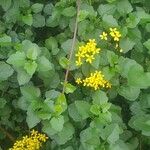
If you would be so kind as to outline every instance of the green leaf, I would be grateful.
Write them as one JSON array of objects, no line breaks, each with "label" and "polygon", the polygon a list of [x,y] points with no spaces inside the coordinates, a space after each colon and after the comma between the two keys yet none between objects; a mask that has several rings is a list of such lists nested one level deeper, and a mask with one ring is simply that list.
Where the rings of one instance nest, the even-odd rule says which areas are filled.
[{"label": "green leaf", "polygon": [[56,13],[55,15],[49,16],[46,20],[46,26],[51,27],[55,27],[59,25],[59,22],[57,16],[56,18]]},{"label": "green leaf", "polygon": [[120,57],[119,59],[118,66],[119,72],[122,77],[127,78],[128,76],[129,70],[131,70],[134,65],[137,65],[137,62],[133,60],[128,58]]},{"label": "green leaf", "polygon": [[45,25],[45,17],[40,14],[34,14],[33,17],[33,26],[36,28],[44,27]]},{"label": "green leaf", "polygon": [[42,131],[44,132],[50,137],[57,133],[57,131],[52,128],[49,120],[45,120],[47,121],[43,121],[42,124],[43,124]]},{"label": "green leaf", "polygon": [[137,115],[133,116],[129,122],[129,126],[132,128],[133,128],[138,131],[142,131],[142,134],[146,136],[150,136],[150,124],[149,119],[150,121],[150,115],[148,114],[143,114],[141,115]]},{"label": "green leaf", "polygon": [[20,89],[22,94],[26,99],[30,101],[31,100],[37,99],[40,95],[41,94],[39,88],[37,88],[31,85],[24,85],[26,86],[22,86]]},{"label": "green leaf", "polygon": [[68,54],[72,44],[72,39],[70,39],[66,40],[65,42],[63,42],[61,46],[64,51],[64,53],[65,51],[67,55]]},{"label": "green leaf", "polygon": [[88,118],[90,113],[90,104],[88,102],[84,101],[75,101],[75,105],[79,114],[80,114],[83,120]]},{"label": "green leaf", "polygon": [[76,87],[69,83],[68,82],[65,86],[65,92],[66,94],[73,93],[76,89]]},{"label": "green leaf", "polygon": [[60,114],[66,110],[67,109],[67,105],[66,98],[64,94],[60,94],[56,100],[56,105],[60,105],[62,108],[60,112],[56,112],[59,114]]},{"label": "green leaf", "polygon": [[80,9],[81,11],[84,10],[90,13],[89,14],[88,16],[93,19],[94,18],[97,16],[97,12],[95,11],[93,6],[86,3],[82,3]]},{"label": "green leaf", "polygon": [[100,55],[95,55],[95,59],[93,61],[91,65],[96,69],[100,68],[99,67],[100,61]]},{"label": "green leaf", "polygon": [[63,128],[62,131],[55,135],[54,134],[54,138],[57,144],[58,143],[60,145],[62,145],[66,143],[68,141],[72,139],[74,132],[74,128],[72,124],[68,122],[66,123],[65,123]]},{"label": "green leaf", "polygon": [[147,40],[147,41],[142,44],[149,50],[149,55],[150,53],[150,39]]},{"label": "green leaf", "polygon": [[105,103],[100,106],[102,110],[102,114],[103,113],[109,112],[108,111],[111,106],[111,103]]},{"label": "green leaf", "polygon": [[133,150],[136,148],[129,148],[129,143],[126,144],[124,141],[120,140],[119,140],[117,141],[115,142],[117,143],[111,144],[109,146],[109,150],[128,150],[133,149]]},{"label": "green leaf", "polygon": [[118,55],[115,54],[115,53],[111,51],[107,51],[107,57],[108,61],[110,64],[110,66],[113,66],[117,64],[118,62]]},{"label": "green leaf", "polygon": [[0,4],[5,11],[6,11],[10,8],[12,1],[13,0],[1,0],[0,3]]},{"label": "green leaf", "polygon": [[140,88],[126,85],[121,85],[123,86],[119,87],[118,92],[119,94],[128,100],[133,101],[137,99],[140,93]]},{"label": "green leaf", "polygon": [[103,140],[107,140],[108,143],[111,144],[115,143],[119,138],[120,130],[119,126],[117,126],[119,125],[115,123],[113,124],[107,125],[104,129],[103,128],[100,134],[100,135]]},{"label": "green leaf", "polygon": [[41,12],[43,8],[43,4],[38,3],[34,3],[31,7],[31,10],[35,13],[40,13]]},{"label": "green leaf", "polygon": [[118,24],[116,19],[111,15],[107,15],[105,14],[102,19],[103,21],[103,25],[106,29],[110,27],[118,27]]},{"label": "green leaf", "polygon": [[63,149],[61,150],[73,150],[73,147],[71,146],[69,146]]},{"label": "green leaf", "polygon": [[25,16],[22,16],[22,21],[26,24],[30,26],[31,26],[33,22],[33,18],[31,14],[29,14]]},{"label": "green leaf", "polygon": [[25,63],[24,68],[31,77],[35,72],[37,67],[37,63],[35,61],[31,62],[29,61]]},{"label": "green leaf", "polygon": [[59,117],[53,117],[50,121],[51,127],[55,130],[59,132],[63,129],[64,121],[64,117],[60,115]]},{"label": "green leaf", "polygon": [[0,45],[2,45],[2,46],[6,44],[11,42],[11,37],[6,35],[2,35],[4,36],[0,37]]},{"label": "green leaf", "polygon": [[78,18],[78,22],[80,22],[86,19],[86,18],[89,14],[89,12],[85,10],[80,10]]},{"label": "green leaf", "polygon": [[48,3],[50,4],[45,5],[44,9],[44,13],[48,15],[51,15],[53,10],[53,6],[54,7],[52,3]]},{"label": "green leaf", "polygon": [[123,38],[125,39],[121,39],[120,44],[120,46],[123,51],[123,53],[125,53],[129,51],[130,50],[132,50],[135,44],[136,43],[131,40],[132,39],[127,38]]},{"label": "green leaf", "polygon": [[50,38],[46,39],[45,44],[46,48],[47,48],[52,51],[52,54],[55,55],[59,52],[58,43],[56,39],[57,38],[52,37],[48,37]]},{"label": "green leaf", "polygon": [[51,118],[51,112],[41,111],[39,111],[36,113],[39,118],[43,120],[49,119],[48,120]]},{"label": "green leaf", "polygon": [[21,69],[20,68],[17,72],[17,78],[19,85],[23,85],[29,82],[32,76],[31,76],[25,71]]},{"label": "green leaf", "polygon": [[12,75],[14,71],[11,66],[2,61],[0,61],[0,82],[6,80]]},{"label": "green leaf", "polygon": [[138,15],[134,13],[130,13],[128,18],[126,19],[127,25],[127,27],[132,28],[134,28],[139,24],[140,20],[139,16]]},{"label": "green leaf", "polygon": [[131,12],[132,12],[133,9],[131,4],[130,4],[128,0],[122,0],[118,2],[117,4],[117,8],[118,12],[122,15],[125,15]]},{"label": "green leaf", "polygon": [[112,3],[118,0],[106,0],[107,2]]},{"label": "green leaf", "polygon": [[69,60],[65,57],[61,57],[59,60],[59,64],[63,67],[61,68],[67,69],[69,64]]},{"label": "green leaf", "polygon": [[111,4],[104,4],[106,5],[102,4],[100,6],[99,4],[98,10],[97,10],[100,15],[103,16],[106,14],[109,15],[115,14],[113,13],[117,10],[116,9],[115,5]]},{"label": "green leaf", "polygon": [[73,17],[76,13],[76,9],[72,6],[65,8],[62,12],[61,14],[65,16],[66,17]]},{"label": "green leaf", "polygon": [[100,110],[100,106],[96,104],[95,104],[91,106],[90,111],[95,115],[99,115],[101,113]]},{"label": "green leaf", "polygon": [[33,111],[31,107],[29,107],[27,111],[27,116],[26,121],[30,129],[36,126],[40,121],[40,120],[37,116],[35,112]]},{"label": "green leaf", "polygon": [[49,71],[53,69],[53,65],[52,64],[45,56],[41,56],[38,60],[38,67],[39,71],[46,72],[44,71]]},{"label": "green leaf", "polygon": [[33,44],[32,47],[30,47],[27,51],[27,57],[32,60],[36,60],[38,56],[38,51],[36,45]]},{"label": "green leaf", "polygon": [[20,67],[24,66],[25,62],[25,59],[26,57],[24,52],[17,52],[14,54],[10,55],[7,61],[7,63],[11,64],[15,67]]},{"label": "green leaf", "polygon": [[[143,70],[143,67],[138,64],[136,66],[135,64],[132,68],[132,69],[129,70],[128,77],[128,84],[132,86],[134,86],[140,88],[148,88],[150,85],[150,72],[146,72],[146,74]],[[136,75],[135,77],[135,73],[136,71]]]},{"label": "green leaf", "polygon": [[82,118],[77,109],[75,103],[73,103],[69,105],[68,110],[69,115],[73,120],[77,122],[82,121]]},{"label": "green leaf", "polygon": [[88,150],[92,149],[90,150],[92,150],[100,148],[100,140],[97,130],[96,132],[96,128],[90,128],[90,127],[86,129],[82,131],[81,130],[80,136],[80,140],[84,148],[84,150],[88,148],[90,148]]},{"label": "green leaf", "polygon": [[0,109],[4,108],[4,106],[5,106],[7,102],[4,98],[0,98]]},{"label": "green leaf", "polygon": [[46,91],[45,96],[47,97],[45,98],[53,99],[57,98],[60,93],[60,92],[53,90],[49,90],[51,91]]},{"label": "green leaf", "polygon": [[29,103],[23,95],[22,97],[21,97],[18,99],[17,104],[18,108],[23,109],[21,110],[27,111],[28,107],[29,107]]},{"label": "green leaf", "polygon": [[98,91],[94,92],[93,96],[92,94],[93,104],[100,105],[101,105],[107,102],[108,101],[108,97],[107,97],[106,93],[100,90],[96,90]]}]

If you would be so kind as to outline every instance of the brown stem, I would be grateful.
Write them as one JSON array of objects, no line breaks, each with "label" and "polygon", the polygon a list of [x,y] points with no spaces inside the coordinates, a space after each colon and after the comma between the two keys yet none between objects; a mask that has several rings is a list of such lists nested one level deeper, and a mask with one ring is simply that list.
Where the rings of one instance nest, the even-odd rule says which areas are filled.
[{"label": "brown stem", "polygon": [[0,125],[0,129],[13,143],[15,140],[15,138],[2,127]]},{"label": "brown stem", "polygon": [[[69,63],[71,61],[73,54],[73,52],[75,45],[76,38],[78,26],[78,19],[80,8],[80,0],[77,0],[76,4],[77,2],[77,15],[75,25],[74,33],[71,47],[69,56],[68,60],[69,58]],[[66,71],[65,78],[63,88],[62,94],[63,93],[65,92],[65,88],[68,78],[70,66],[69,64]]]}]

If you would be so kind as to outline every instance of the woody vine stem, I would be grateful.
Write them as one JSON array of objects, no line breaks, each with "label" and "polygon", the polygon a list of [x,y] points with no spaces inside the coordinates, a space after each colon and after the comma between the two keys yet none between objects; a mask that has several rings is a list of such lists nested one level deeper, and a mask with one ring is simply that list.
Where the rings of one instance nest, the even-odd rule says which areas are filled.
[{"label": "woody vine stem", "polygon": [[[73,38],[71,47],[69,56],[68,57],[69,63],[71,61],[73,54],[73,52],[75,45],[76,38],[78,26],[78,18],[80,10],[80,0],[78,0],[76,1],[77,7],[77,13],[75,25]],[[66,84],[68,80],[69,71],[70,67],[70,64],[69,64],[66,71],[65,75],[64,86],[63,84],[63,89],[62,93],[66,92],[65,91]]]}]

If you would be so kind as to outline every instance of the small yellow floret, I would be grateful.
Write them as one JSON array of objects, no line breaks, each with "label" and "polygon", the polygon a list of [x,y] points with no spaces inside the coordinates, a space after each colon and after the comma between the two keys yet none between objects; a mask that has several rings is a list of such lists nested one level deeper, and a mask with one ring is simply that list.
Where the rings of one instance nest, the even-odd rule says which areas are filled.
[{"label": "small yellow floret", "polygon": [[120,52],[123,52],[123,49],[120,49]]},{"label": "small yellow floret", "polygon": [[102,32],[102,34],[100,36],[101,40],[107,40],[108,38],[107,37],[107,33],[106,32]]},{"label": "small yellow floret", "polygon": [[77,84],[83,83],[82,82],[81,78],[77,78],[76,81]]}]

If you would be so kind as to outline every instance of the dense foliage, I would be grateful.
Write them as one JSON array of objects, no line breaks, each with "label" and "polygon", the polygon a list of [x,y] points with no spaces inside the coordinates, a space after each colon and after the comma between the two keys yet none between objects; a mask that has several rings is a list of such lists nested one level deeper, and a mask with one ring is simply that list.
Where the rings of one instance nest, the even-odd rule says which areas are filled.
[{"label": "dense foliage", "polygon": [[[12,147],[17,140],[30,133],[30,129],[34,129],[41,133],[45,133],[49,138],[42,148],[44,150],[143,150],[147,150],[150,145],[150,0],[81,0],[80,4],[73,0],[62,0],[58,1],[54,0],[0,0],[0,150],[6,150]],[[82,46],[85,46],[89,39],[95,39],[97,52],[93,54],[91,59],[89,55],[81,56],[87,60],[82,64],[76,65],[77,53]],[[78,27],[72,60],[68,59],[72,45],[76,19],[78,22]],[[114,40],[107,36],[110,34],[113,37],[110,33],[110,28],[118,30],[118,39]],[[66,71],[69,64],[69,74],[66,82],[64,83]],[[78,13],[77,4],[80,9]],[[98,83],[97,87],[94,85]]]}]

